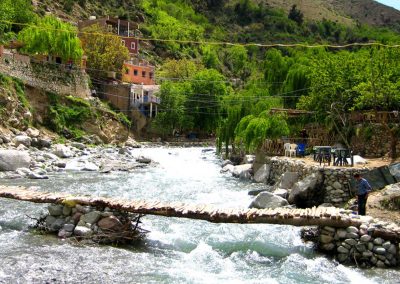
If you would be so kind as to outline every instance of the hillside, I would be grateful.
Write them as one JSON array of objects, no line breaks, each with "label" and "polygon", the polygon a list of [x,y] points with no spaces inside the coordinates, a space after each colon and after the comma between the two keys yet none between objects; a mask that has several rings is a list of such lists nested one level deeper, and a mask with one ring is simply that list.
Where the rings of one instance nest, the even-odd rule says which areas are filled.
[{"label": "hillside", "polygon": [[[246,2],[254,3],[259,6],[265,6],[281,10],[288,12],[293,5],[297,5],[299,9],[303,12],[306,20],[317,21],[328,20],[349,26],[355,25],[356,23],[365,24],[377,27],[388,27],[400,32],[400,11],[384,5],[373,0],[271,0],[251,0]],[[64,19],[71,21],[76,21],[80,19],[84,19],[92,15],[100,16],[103,15],[109,15],[118,16],[122,18],[129,18],[136,21],[145,22],[147,19],[141,8],[141,1],[131,0],[116,1],[116,0],[107,1],[89,0],[60,0],[56,1],[44,0],[39,1],[32,1],[38,13],[43,15],[47,13],[55,14]],[[224,12],[224,9],[213,9],[212,5],[217,5],[227,7],[233,6],[243,1],[234,0],[206,1],[190,0],[185,3],[191,2],[194,7],[199,6],[206,8],[200,12],[207,16],[220,12]]]},{"label": "hillside", "polygon": [[307,20],[318,20],[327,19],[336,22],[348,25],[352,25],[358,22],[362,24],[367,24],[372,26],[393,28],[399,31],[400,29],[400,11],[371,0],[289,0],[260,0],[259,3],[266,3],[276,8],[281,8],[288,12],[292,5],[297,5],[304,14]]}]

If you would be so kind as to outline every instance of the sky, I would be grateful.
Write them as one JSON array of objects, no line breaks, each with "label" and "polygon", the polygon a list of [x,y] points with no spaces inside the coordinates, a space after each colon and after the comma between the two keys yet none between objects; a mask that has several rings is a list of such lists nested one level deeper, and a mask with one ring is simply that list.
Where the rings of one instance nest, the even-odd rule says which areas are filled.
[{"label": "sky", "polygon": [[375,0],[375,1],[385,4],[385,5],[393,7],[399,10],[400,10],[400,0]]}]

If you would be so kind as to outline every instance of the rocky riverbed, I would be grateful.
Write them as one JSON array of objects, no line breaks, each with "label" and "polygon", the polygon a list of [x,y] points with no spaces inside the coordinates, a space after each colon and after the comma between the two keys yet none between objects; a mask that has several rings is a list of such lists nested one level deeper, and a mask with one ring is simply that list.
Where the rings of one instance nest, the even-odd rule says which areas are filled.
[{"label": "rocky riverbed", "polygon": [[133,171],[136,169],[154,165],[151,159],[142,156],[137,149],[142,146],[131,138],[123,144],[118,146],[114,145],[104,146],[90,144],[90,145],[77,142],[68,142],[64,144],[55,144],[49,137],[41,137],[39,131],[34,129],[29,129],[25,132],[18,132],[14,135],[0,135],[0,178],[12,179],[19,178],[42,179],[48,179],[51,173],[71,170],[78,171],[94,171],[103,173],[107,173],[113,171]]}]

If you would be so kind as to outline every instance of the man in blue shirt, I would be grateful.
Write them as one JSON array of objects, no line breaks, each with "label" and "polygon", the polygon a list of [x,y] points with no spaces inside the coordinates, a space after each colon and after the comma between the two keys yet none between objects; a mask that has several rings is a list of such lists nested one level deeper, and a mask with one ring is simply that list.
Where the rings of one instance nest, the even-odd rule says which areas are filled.
[{"label": "man in blue shirt", "polygon": [[355,174],[354,177],[356,180],[357,195],[358,201],[358,214],[361,215],[366,215],[366,206],[368,195],[368,194],[372,189],[370,185],[367,180],[361,177],[360,174]]}]

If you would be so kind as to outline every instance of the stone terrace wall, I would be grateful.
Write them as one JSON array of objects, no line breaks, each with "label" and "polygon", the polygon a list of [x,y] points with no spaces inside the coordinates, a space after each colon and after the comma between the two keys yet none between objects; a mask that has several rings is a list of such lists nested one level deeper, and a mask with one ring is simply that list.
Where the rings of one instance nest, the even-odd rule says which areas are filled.
[{"label": "stone terrace wall", "polygon": [[278,182],[284,173],[289,172],[296,172],[298,175],[298,180],[301,180],[313,173],[321,172],[324,178],[323,186],[320,190],[325,192],[324,203],[330,203],[336,206],[341,205],[351,199],[355,195],[352,192],[352,183],[353,175],[357,172],[362,174],[370,169],[342,168],[335,168],[305,165],[307,164],[303,161],[294,159],[277,157],[266,157],[265,162],[270,168],[269,178],[268,182],[273,183]]},{"label": "stone terrace wall", "polygon": [[77,96],[83,98],[87,98],[90,94],[88,75],[81,69],[74,69],[70,70],[62,66],[43,62],[37,63],[31,61],[30,57],[18,54],[3,52],[0,56],[0,72],[19,79],[25,84],[37,88],[47,91],[59,94]]}]

